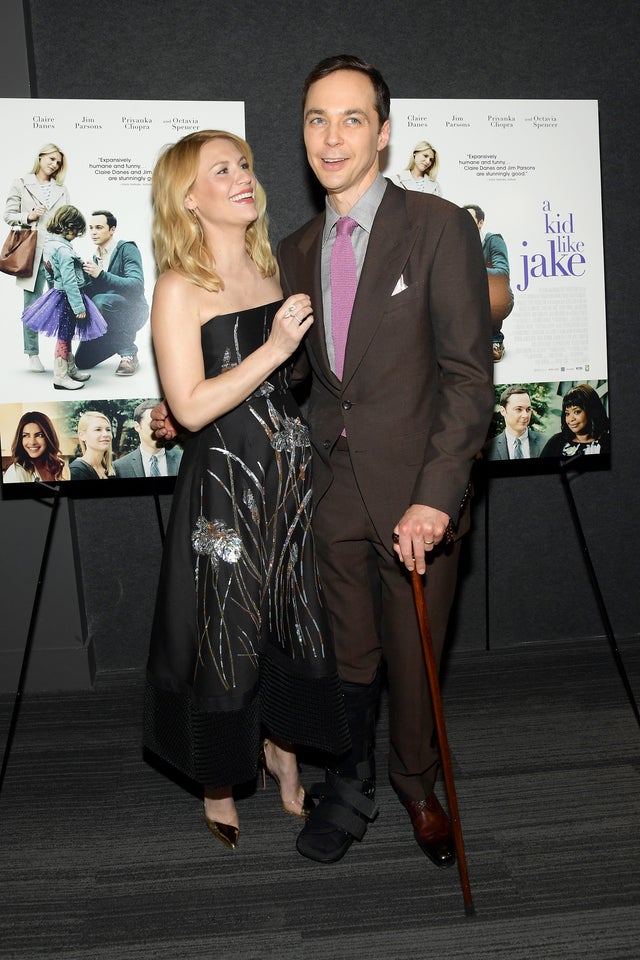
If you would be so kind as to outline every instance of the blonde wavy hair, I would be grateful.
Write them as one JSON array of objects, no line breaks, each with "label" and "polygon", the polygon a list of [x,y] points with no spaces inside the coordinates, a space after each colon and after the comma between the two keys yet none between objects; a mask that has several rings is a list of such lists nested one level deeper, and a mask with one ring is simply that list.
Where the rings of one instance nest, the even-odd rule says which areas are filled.
[{"label": "blonde wavy hair", "polygon": [[432,181],[436,181],[439,165],[439,156],[437,151],[433,145],[424,139],[416,144],[409,159],[406,169],[411,171],[415,165],[415,157],[416,153],[422,152],[430,149],[434,155],[433,162],[425,175]]},{"label": "blonde wavy hair", "polygon": [[[102,412],[89,410],[83,413],[79,418],[76,432],[82,449],[82,456],[86,455],[87,447],[86,442],[81,438],[80,433],[86,430],[91,419],[101,419],[108,423],[113,436],[113,426],[110,419]],[[112,451],[111,445],[103,455],[102,460],[102,464],[107,475],[112,476],[116,474],[112,464]]]},{"label": "blonde wavy hair", "polygon": [[[174,144],[165,147],[155,165],[152,177],[153,219],[152,231],[156,263],[160,272],[171,269],[195,284],[211,292],[217,292],[224,289],[224,284],[215,267],[215,261],[207,248],[201,224],[193,212],[185,208],[185,200],[196,179],[202,146],[214,139],[225,139],[234,144],[247,161],[253,174],[253,154],[247,142],[232,133],[219,130],[201,130],[187,135]],[[254,195],[258,217],[246,230],[245,249],[264,277],[274,276],[277,270],[276,263],[268,238],[268,219],[266,211],[266,194],[257,180]]]},{"label": "blonde wavy hair", "polygon": [[37,174],[40,165],[40,161],[43,156],[58,152],[61,157],[61,163],[60,167],[56,173],[52,178],[55,182],[61,185],[64,183],[67,167],[66,157],[63,151],[54,143],[47,143],[40,147],[32,168],[29,172],[33,174]]}]

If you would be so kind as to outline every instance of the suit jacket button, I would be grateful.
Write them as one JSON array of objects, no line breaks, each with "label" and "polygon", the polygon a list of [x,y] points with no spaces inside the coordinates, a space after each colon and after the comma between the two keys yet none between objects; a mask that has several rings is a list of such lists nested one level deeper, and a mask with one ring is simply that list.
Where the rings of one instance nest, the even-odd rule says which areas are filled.
[{"label": "suit jacket button", "polygon": [[347,410],[351,409],[352,405],[351,401],[346,400],[342,402],[342,409]]},{"label": "suit jacket button", "polygon": [[329,449],[331,445],[330,441],[329,440],[325,440],[324,442],[323,440],[323,448],[325,449]]}]

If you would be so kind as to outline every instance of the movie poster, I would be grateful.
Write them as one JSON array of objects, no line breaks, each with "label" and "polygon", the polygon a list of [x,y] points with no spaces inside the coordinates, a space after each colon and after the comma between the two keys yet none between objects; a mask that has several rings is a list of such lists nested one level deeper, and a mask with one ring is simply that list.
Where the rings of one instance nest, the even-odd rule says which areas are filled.
[{"label": "movie poster", "polygon": [[492,314],[492,350],[496,399],[495,413],[485,454],[491,460],[533,459],[538,457],[575,458],[609,452],[609,413],[597,101],[463,100],[393,100],[391,113],[392,137],[384,162],[384,175],[403,188],[434,193],[468,209],[479,229],[487,268]]},{"label": "movie poster", "polygon": [[[244,137],[244,105],[240,102],[209,102],[7,99],[2,101],[5,147],[0,158],[0,183],[4,214],[4,238],[12,227],[34,229],[38,235],[32,272],[20,277],[0,273],[0,333],[3,345],[0,384],[0,435],[4,484],[41,480],[38,470],[61,481],[69,479],[71,462],[82,457],[87,442],[101,444],[115,477],[174,476],[180,460],[180,447],[158,448],[155,462],[148,403],[161,396],[151,345],[149,310],[156,276],[151,234],[151,171],[162,147],[199,128],[225,129]],[[71,344],[71,359],[60,365],[55,344],[66,336],[63,297],[81,313],[78,296],[83,294],[91,301],[85,318],[77,321]],[[53,239],[44,258],[47,224],[55,220]],[[88,468],[85,479],[97,479]]]}]

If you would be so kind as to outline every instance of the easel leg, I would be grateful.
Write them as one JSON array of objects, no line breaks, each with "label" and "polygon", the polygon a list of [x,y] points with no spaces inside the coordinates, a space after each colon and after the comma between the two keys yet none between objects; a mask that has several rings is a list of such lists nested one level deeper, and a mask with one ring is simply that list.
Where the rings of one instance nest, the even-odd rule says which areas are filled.
[{"label": "easel leg", "polygon": [[159,496],[156,490],[154,490],[153,494],[161,541],[161,544],[164,545],[165,537],[165,528],[160,505]]},{"label": "easel leg", "polygon": [[0,794],[1,794],[18,719],[34,636],[37,617],[48,559],[50,552],[55,523],[60,501],[60,486],[43,485],[49,490],[54,490],[54,495],[39,573],[33,600],[32,609],[19,679],[14,701],[14,705],[6,741],[0,777]]},{"label": "easel leg", "polygon": [[485,571],[485,647],[486,651],[490,651],[490,574],[489,523],[490,516],[489,505],[490,477],[485,469],[484,476],[484,503],[485,507],[484,516],[484,549]]},{"label": "easel leg", "polygon": [[566,494],[574,525],[585,561],[587,569],[602,621],[613,656],[637,723],[640,727],[640,714],[633,690],[631,686],[625,666],[621,656],[594,568],[571,487],[568,468],[561,462],[560,475]]}]

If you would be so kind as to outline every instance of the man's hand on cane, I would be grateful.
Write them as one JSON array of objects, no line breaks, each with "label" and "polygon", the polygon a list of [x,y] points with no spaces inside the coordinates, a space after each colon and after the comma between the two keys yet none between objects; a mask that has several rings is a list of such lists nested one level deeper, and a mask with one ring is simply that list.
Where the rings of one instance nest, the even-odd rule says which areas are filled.
[{"label": "man's hand on cane", "polygon": [[442,540],[450,520],[447,514],[435,508],[420,504],[412,504],[402,517],[394,529],[393,534],[393,548],[400,560],[410,572],[415,569],[421,576],[426,570],[426,562],[425,555],[435,549]]}]

